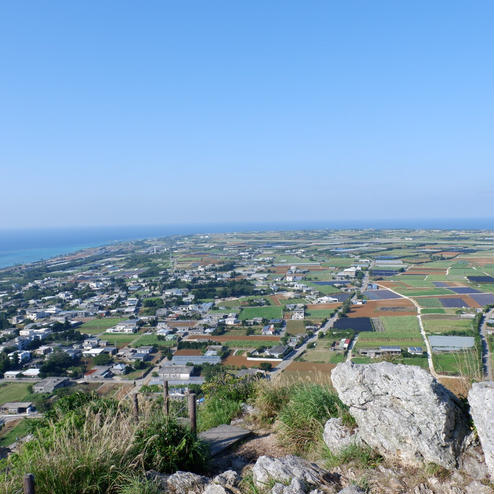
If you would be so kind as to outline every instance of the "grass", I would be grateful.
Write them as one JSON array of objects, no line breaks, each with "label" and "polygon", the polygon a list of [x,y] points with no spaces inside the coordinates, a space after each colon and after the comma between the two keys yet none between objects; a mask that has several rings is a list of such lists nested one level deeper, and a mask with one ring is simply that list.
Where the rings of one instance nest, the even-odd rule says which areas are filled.
[{"label": "grass", "polygon": [[[95,400],[83,395],[78,406],[74,401],[65,401],[63,406],[55,411],[51,419],[39,423],[34,440],[23,445],[18,453],[10,456],[5,461],[0,478],[0,491],[15,494],[22,492],[22,477],[28,471],[36,478],[36,494],[71,494],[75,492],[89,494],[155,493],[145,479],[145,471],[152,469],[167,473],[178,470],[197,470],[204,466],[206,458],[204,447],[187,429],[164,417],[149,406],[142,407],[139,421],[135,419],[128,406],[107,400]],[[133,485],[144,486],[145,490],[131,490]]]},{"label": "grass", "polygon": [[91,334],[98,334],[105,331],[105,330],[114,326],[118,323],[127,319],[123,318],[103,318],[101,319],[95,319],[84,323],[77,329],[81,332]]},{"label": "grass", "polygon": [[278,436],[281,444],[295,454],[304,454],[318,447],[325,422],[331,417],[343,416],[344,421],[348,422],[352,420],[348,413],[346,408],[332,389],[328,387],[311,383],[293,385],[289,392],[289,399],[280,410],[278,417]]},{"label": "grass", "polygon": [[31,385],[28,383],[2,383],[0,386],[0,404],[8,402],[19,401],[23,401],[29,394],[28,387]]},{"label": "grass", "polygon": [[437,298],[419,297],[421,298],[416,298],[415,300],[419,305],[422,308],[441,308],[443,307],[439,299]]},{"label": "grass", "polygon": [[141,336],[137,334],[120,334],[106,333],[103,337],[106,341],[120,349],[121,348],[131,343],[135,340]]},{"label": "grass", "polygon": [[482,375],[478,353],[475,349],[455,352],[439,353],[433,353],[432,357],[435,369],[439,373],[464,376],[477,380],[481,380]]},{"label": "grass", "polygon": [[356,350],[363,348],[371,348],[381,346],[398,346],[402,347],[415,346],[423,346],[423,340],[420,331],[418,320],[415,316],[387,316],[378,319],[382,325],[385,331],[365,332],[360,333],[356,346]]},{"label": "grass", "polygon": [[323,448],[323,457],[325,460],[326,468],[330,469],[334,469],[334,468],[344,464],[352,464],[352,466],[357,466],[361,468],[375,468],[384,459],[371,448],[367,446],[356,444],[351,444],[336,454],[330,451],[327,447]]},{"label": "grass", "polygon": [[251,319],[257,317],[261,317],[269,320],[272,319],[281,319],[283,315],[282,310],[280,306],[269,306],[265,307],[249,307],[243,308],[238,319],[243,320]]},{"label": "grass", "polygon": [[26,436],[29,430],[29,422],[25,419],[23,419],[18,422],[12,427],[9,427],[9,425],[4,426],[4,430],[0,431],[0,446],[5,447],[10,445],[16,441],[19,438]]},{"label": "grass", "polygon": [[287,334],[296,335],[303,334],[306,332],[305,328],[305,324],[303,320],[289,320],[287,321],[286,332]]},{"label": "grass", "polygon": [[471,332],[474,336],[472,321],[467,319],[427,319],[423,318],[423,324],[426,332],[431,333],[444,333],[452,331],[465,332]]},{"label": "grass", "polygon": [[130,346],[134,347],[145,346],[168,347],[172,347],[176,345],[176,342],[172,341],[163,340],[158,338],[158,335],[153,334],[151,335],[142,335],[137,338]]},{"label": "grass", "polygon": [[278,341],[273,341],[261,340],[253,338],[249,340],[234,340],[228,341],[221,343],[225,346],[227,346],[230,348],[241,348],[245,349],[250,348],[256,348],[261,346],[270,347],[275,346],[281,343]]},{"label": "grass", "polygon": [[333,310],[327,309],[314,309],[306,312],[306,316],[309,318],[322,319],[331,317],[335,311],[333,308]]}]

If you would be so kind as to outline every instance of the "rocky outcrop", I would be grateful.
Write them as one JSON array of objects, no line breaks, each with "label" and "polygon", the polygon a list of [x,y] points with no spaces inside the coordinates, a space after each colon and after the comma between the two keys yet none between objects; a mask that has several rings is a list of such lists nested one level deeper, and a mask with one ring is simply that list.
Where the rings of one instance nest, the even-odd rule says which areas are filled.
[{"label": "rocky outcrop", "polygon": [[239,484],[241,479],[239,475],[233,470],[229,470],[220,474],[213,478],[212,482],[208,485],[204,491],[204,494],[235,494],[240,491],[237,488]]},{"label": "rocky outcrop", "polygon": [[189,472],[178,471],[171,475],[160,474],[160,472],[150,471],[146,473],[148,479],[152,480],[161,488],[166,492],[172,494],[202,494],[210,481],[210,479],[206,477]]},{"label": "rocky outcrop", "polygon": [[383,455],[399,456],[406,463],[432,462],[450,469],[456,466],[463,444],[464,439],[468,432],[467,418],[454,395],[439,383],[426,371],[418,367],[392,364],[387,362],[365,365],[348,362],[337,366],[332,372],[332,382],[341,400],[348,406],[358,425],[360,438]]},{"label": "rocky outcrop", "polygon": [[470,412],[474,422],[482,447],[490,476],[494,481],[494,382],[482,382],[480,383],[474,383],[468,395],[468,401],[470,405]]},{"label": "rocky outcrop", "polygon": [[349,428],[344,425],[341,418],[331,418],[326,422],[323,433],[323,439],[330,451],[334,454],[338,454],[343,450],[354,444],[360,444],[360,438],[357,433],[352,432]]},{"label": "rocky outcrop", "polygon": [[252,472],[254,484],[259,488],[265,488],[274,481],[275,483],[272,489],[272,494],[306,494],[324,485],[324,492],[336,492],[335,486],[337,480],[327,471],[315,464],[295,456],[289,455],[281,458],[274,458],[267,456],[260,456],[257,460],[253,468]]}]

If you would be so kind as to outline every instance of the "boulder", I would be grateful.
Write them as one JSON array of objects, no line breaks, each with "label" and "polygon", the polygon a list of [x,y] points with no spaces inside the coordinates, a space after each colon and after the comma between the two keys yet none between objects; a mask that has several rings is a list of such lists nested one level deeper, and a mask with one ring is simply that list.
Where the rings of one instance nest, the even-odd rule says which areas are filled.
[{"label": "boulder", "polygon": [[494,382],[482,382],[480,383],[474,383],[468,395],[468,401],[470,405],[470,412],[473,419],[484,454],[487,467],[492,480],[494,480],[494,388]]},{"label": "boulder", "polygon": [[210,480],[206,477],[189,472],[177,471],[177,472],[169,476],[166,481],[167,492],[174,494],[202,494]]},{"label": "boulder", "polygon": [[[285,487],[289,487],[296,492],[295,489],[303,489],[303,492],[307,492],[311,489],[322,485],[329,486],[332,480],[332,478],[329,472],[316,465],[296,456],[289,455],[281,458],[274,458],[267,456],[260,456],[257,460],[252,471],[254,484],[260,488],[264,488],[274,480]],[[287,494],[293,492],[288,489]],[[293,483],[294,479],[297,482]]]},{"label": "boulder", "polygon": [[358,444],[361,442],[359,436],[344,425],[341,418],[330,418],[325,425],[323,433],[323,439],[328,448],[333,454],[337,454],[346,448],[354,444]]},{"label": "boulder", "polygon": [[204,489],[204,494],[230,494],[238,492],[236,488],[240,482],[240,478],[236,471],[228,470],[216,476],[208,486]]},{"label": "boulder", "polygon": [[467,417],[460,407],[457,398],[426,371],[416,366],[396,365],[386,362],[374,364],[355,364],[348,362],[337,366],[332,372],[331,376],[333,384],[341,400],[348,406],[359,427],[359,436],[366,443],[384,455],[397,456],[407,463],[418,464],[425,462],[432,462],[449,469],[456,467],[468,429]]},{"label": "boulder", "polygon": [[337,493],[340,494],[365,494],[365,491],[360,488],[356,486],[348,486]]}]

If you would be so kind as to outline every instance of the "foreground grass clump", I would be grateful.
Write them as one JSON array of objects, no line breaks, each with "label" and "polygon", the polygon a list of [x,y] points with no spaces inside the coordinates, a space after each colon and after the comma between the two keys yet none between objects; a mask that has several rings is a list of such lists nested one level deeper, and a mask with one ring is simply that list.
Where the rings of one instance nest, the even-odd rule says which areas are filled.
[{"label": "foreground grass clump", "polygon": [[309,383],[296,385],[290,390],[290,397],[279,413],[278,431],[280,442],[292,452],[302,454],[307,452],[319,442],[325,422],[332,417],[337,417],[343,414],[345,407],[333,390],[326,386]]},{"label": "foreground grass clump", "polygon": [[336,454],[332,453],[324,444],[322,455],[325,460],[326,464],[325,466],[330,469],[345,464],[352,464],[358,467],[366,469],[367,468],[375,468],[384,459],[368,446],[362,445],[352,444],[343,449],[340,453]]},{"label": "foreground grass clump", "polygon": [[198,426],[199,430],[205,430],[223,424],[228,424],[234,418],[241,414],[243,403],[247,402],[254,392],[254,381],[249,378],[238,379],[232,373],[222,373],[212,377],[203,387],[205,402],[199,409],[198,416]]},{"label": "foreground grass clump", "polygon": [[33,431],[34,439],[23,446],[19,452],[2,461],[1,467],[0,492],[12,494],[22,493],[22,477],[26,472],[34,473],[37,494],[122,494],[145,493],[154,494],[154,486],[145,478],[144,471],[150,468],[166,473],[180,469],[196,470],[204,468],[206,457],[204,446],[184,427],[148,409],[143,410],[139,422],[135,419],[126,406],[113,401],[99,398],[92,400],[86,394],[60,399],[50,417],[39,422]]}]

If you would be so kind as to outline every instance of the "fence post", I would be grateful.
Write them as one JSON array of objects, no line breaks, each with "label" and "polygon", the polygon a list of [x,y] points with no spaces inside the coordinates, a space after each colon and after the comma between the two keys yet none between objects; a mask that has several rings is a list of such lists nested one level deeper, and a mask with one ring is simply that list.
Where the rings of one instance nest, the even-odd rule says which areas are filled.
[{"label": "fence post", "polygon": [[167,380],[164,380],[163,385],[164,406],[164,411],[166,416],[168,417],[169,415],[169,385]]},{"label": "fence post", "polygon": [[23,486],[24,494],[35,494],[35,489],[34,478],[33,474],[25,474],[23,480]]},{"label": "fence post", "polygon": [[137,421],[139,418],[139,408],[138,395],[136,392],[133,396],[134,412],[134,414]]},{"label": "fence post", "polygon": [[190,427],[193,434],[196,434],[197,427],[196,416],[196,394],[191,392],[188,396],[188,407],[190,423]]}]

